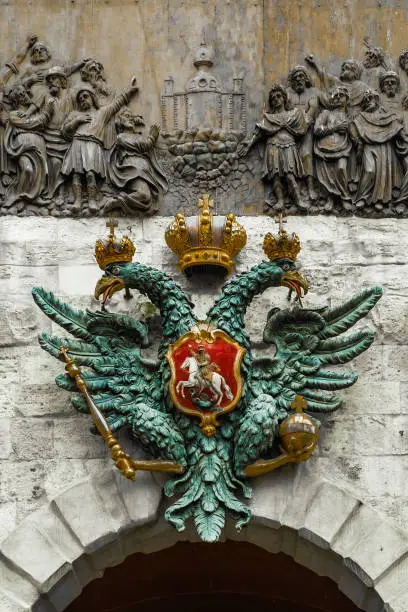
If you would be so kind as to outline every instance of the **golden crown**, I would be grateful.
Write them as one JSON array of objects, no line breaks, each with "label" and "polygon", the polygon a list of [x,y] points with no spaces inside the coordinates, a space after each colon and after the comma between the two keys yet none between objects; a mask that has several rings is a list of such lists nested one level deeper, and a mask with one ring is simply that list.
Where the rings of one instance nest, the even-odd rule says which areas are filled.
[{"label": "golden crown", "polygon": [[264,238],[264,251],[270,261],[273,261],[277,259],[287,258],[296,261],[297,256],[301,248],[300,241],[298,235],[294,233],[290,236],[283,228],[283,222],[286,222],[280,214],[277,220],[279,224],[279,229],[278,236],[276,236],[271,233],[266,234]]},{"label": "golden crown", "polygon": [[111,230],[106,240],[97,239],[95,246],[95,257],[99,266],[103,271],[110,263],[119,262],[131,262],[136,249],[129,237],[125,235],[121,237],[120,242],[115,235],[115,229],[118,225],[117,219],[111,218],[110,217],[106,225]]},{"label": "golden crown", "polygon": [[214,203],[208,194],[204,194],[198,202],[198,207],[202,210],[199,215],[186,218],[180,211],[165,232],[165,240],[170,249],[178,255],[182,273],[189,268],[200,265],[217,266],[224,268],[230,274],[234,264],[233,259],[246,244],[246,231],[236,220],[235,215],[230,213],[225,216],[214,216],[210,209],[214,207]]}]

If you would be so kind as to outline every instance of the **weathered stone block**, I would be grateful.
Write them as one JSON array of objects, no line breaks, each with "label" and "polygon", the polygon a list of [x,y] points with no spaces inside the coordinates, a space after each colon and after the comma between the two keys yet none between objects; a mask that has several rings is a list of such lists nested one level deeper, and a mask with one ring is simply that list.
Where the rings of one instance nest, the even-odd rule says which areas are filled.
[{"label": "weathered stone block", "polygon": [[108,512],[106,512],[101,500],[88,480],[73,487],[56,497],[55,502],[64,519],[76,535],[84,549],[89,553],[98,549],[106,543],[113,541],[116,536],[116,530],[112,518]]},{"label": "weathered stone block", "polygon": [[69,565],[55,546],[39,531],[34,527],[25,521],[2,543],[1,550],[2,554],[18,567],[21,567],[31,578],[36,583],[46,590],[54,584],[65,574],[70,570]]},{"label": "weathered stone block", "polygon": [[[372,413],[377,415],[380,411],[383,414],[398,414],[403,411],[402,400],[400,403],[400,394],[402,394],[402,385],[397,381],[390,382],[386,380],[381,382],[377,382],[363,378],[359,378],[357,382],[351,387],[340,392],[344,400],[340,415],[344,416],[353,416],[361,413],[368,414]],[[408,411],[408,404],[406,409]]]},{"label": "weathered stone block", "polygon": [[380,579],[376,585],[376,590],[383,599],[385,603],[390,603],[396,601],[401,603],[393,609],[400,610],[408,609],[401,606],[403,602],[407,603],[408,591],[407,586],[408,564],[408,558],[406,557],[398,562],[382,577]]},{"label": "weathered stone block", "polygon": [[324,415],[321,421],[321,433],[319,443],[319,450],[322,457],[327,453],[337,455],[346,455],[354,454],[356,442],[355,438],[358,438],[358,434],[356,434],[356,426],[354,421],[350,419],[344,419],[338,420],[333,413],[332,415]]},{"label": "weathered stone block", "polygon": [[[30,606],[34,604],[39,597],[39,593],[37,589],[29,579],[11,568],[6,563],[4,557],[0,562],[0,577],[1,593],[4,593],[12,602],[21,606],[25,611],[30,610]],[[4,612],[9,612],[7,608]]]},{"label": "weathered stone block", "polygon": [[16,602],[11,600],[6,594],[0,591],[0,612],[28,612],[28,608]]},{"label": "weathered stone block", "polygon": [[0,447],[0,459],[7,459],[12,451],[10,430],[11,428],[11,421],[9,418],[0,416],[0,440],[2,441]]},{"label": "weathered stone block", "polygon": [[69,395],[65,390],[58,388],[54,381],[47,384],[25,384],[13,391],[17,399],[17,405],[18,413],[25,417],[42,417],[71,416],[76,412],[70,400]]},{"label": "weathered stone block", "polygon": [[58,458],[47,463],[47,469],[43,481],[43,487],[46,494],[50,500],[77,482],[82,480],[87,477],[88,471],[84,461],[80,459]]},{"label": "weathered stone block", "polygon": [[259,524],[264,524],[274,529],[279,529],[282,525],[286,524],[286,518],[285,511],[289,501],[292,497],[297,484],[297,471],[294,466],[289,465],[274,473],[258,478],[253,481],[253,494],[251,502],[251,509],[254,521]]},{"label": "weathered stone block", "polygon": [[332,540],[345,522],[356,508],[358,503],[355,497],[329,483],[323,483],[319,488],[309,505],[307,509],[303,525],[299,532],[302,537],[325,549],[329,549]]},{"label": "weathered stone block", "polygon": [[108,452],[104,440],[98,435],[91,435],[90,430],[93,424],[91,418],[85,415],[77,415],[71,418],[61,418],[55,421],[54,431],[55,447],[55,451],[59,457],[74,458],[82,458],[86,459],[93,458],[102,457]]},{"label": "weathered stone block", "polygon": [[58,288],[58,269],[56,265],[40,266],[23,266],[11,265],[0,265],[0,296],[12,295],[18,305],[19,301],[18,297],[23,295],[29,297],[33,286],[44,286],[50,291],[56,291]]},{"label": "weathered stone block", "polygon": [[0,302],[0,346],[4,347],[16,345],[23,345],[32,343],[41,329],[38,308],[27,298],[15,302],[9,299]]},{"label": "weathered stone block", "polygon": [[[69,295],[81,295],[92,296],[94,292],[95,286],[102,273],[96,263],[93,264],[83,265],[81,261],[81,265],[76,264],[70,265],[60,265],[58,268],[58,280],[59,290],[62,294]],[[46,284],[45,286],[48,291],[48,287]]]},{"label": "weathered stone block", "polygon": [[16,502],[7,502],[3,503],[0,503],[0,541],[7,537],[15,527],[17,523],[17,506]]},{"label": "weathered stone block", "polygon": [[342,556],[350,559],[350,568],[353,572],[355,565],[362,569],[366,576],[361,577],[370,587],[369,581],[376,582],[386,570],[408,551],[408,537],[401,531],[388,524],[375,512],[365,506],[360,506],[345,524],[332,546],[333,550]]},{"label": "weathered stone block", "polygon": [[55,455],[54,444],[54,422],[49,419],[30,419],[14,418],[11,430],[11,439],[13,451],[18,459],[23,460],[50,459]]},{"label": "weathered stone block", "polygon": [[115,470],[114,477],[116,481],[117,487],[126,508],[128,514],[134,526],[140,526],[153,521],[157,518],[160,502],[162,495],[160,486],[155,482],[151,473],[139,471],[136,475],[136,480],[133,482],[126,479],[120,474],[118,470]]},{"label": "weathered stone block", "polygon": [[346,264],[359,265],[386,264],[406,264],[405,255],[401,250],[401,245],[394,242],[389,243],[385,242],[376,242],[368,240],[344,241],[334,241],[333,252],[333,260],[337,265]]}]

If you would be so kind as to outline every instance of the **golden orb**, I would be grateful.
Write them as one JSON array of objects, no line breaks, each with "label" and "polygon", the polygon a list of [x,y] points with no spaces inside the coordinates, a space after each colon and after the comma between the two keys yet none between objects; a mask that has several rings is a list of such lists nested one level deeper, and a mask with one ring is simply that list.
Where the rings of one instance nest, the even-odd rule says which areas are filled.
[{"label": "golden orb", "polygon": [[303,450],[314,448],[319,440],[319,429],[315,420],[302,412],[297,412],[287,417],[280,425],[280,430],[281,444],[283,448],[287,453],[292,455],[300,452]]}]

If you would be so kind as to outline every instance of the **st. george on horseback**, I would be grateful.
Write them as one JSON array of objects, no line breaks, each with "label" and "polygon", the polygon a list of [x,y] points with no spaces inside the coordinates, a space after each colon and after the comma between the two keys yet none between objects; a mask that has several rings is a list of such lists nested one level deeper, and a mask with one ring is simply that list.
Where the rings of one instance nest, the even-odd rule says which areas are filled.
[{"label": "st. george on horseback", "polygon": [[176,390],[184,399],[185,395],[185,389],[188,389],[193,400],[201,398],[202,393],[208,390],[212,392],[211,405],[220,406],[223,399],[224,395],[230,400],[234,397],[230,388],[221,374],[219,366],[213,362],[204,345],[199,344],[196,352],[191,344],[189,348],[191,356],[187,356],[181,366],[181,370],[188,370],[189,374],[188,380],[182,380],[177,383]]}]

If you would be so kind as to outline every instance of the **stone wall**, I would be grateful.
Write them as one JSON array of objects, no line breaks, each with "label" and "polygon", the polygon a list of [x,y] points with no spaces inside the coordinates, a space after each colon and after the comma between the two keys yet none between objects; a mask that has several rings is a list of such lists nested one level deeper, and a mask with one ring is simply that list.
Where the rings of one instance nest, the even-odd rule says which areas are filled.
[{"label": "stone wall", "polygon": [[[105,221],[2,218],[0,226],[0,378],[1,439],[0,536],[5,536],[27,515],[76,482],[110,464],[104,444],[90,433],[90,417],[76,413],[70,402],[68,393],[56,387],[54,377],[64,367],[39,348],[36,337],[41,330],[50,330],[50,323],[31,300],[30,292],[32,285],[41,285],[76,307],[96,309],[98,305],[92,296],[95,283],[101,274],[93,258],[94,240],[106,234]],[[380,283],[384,288],[384,296],[365,322],[376,331],[375,343],[352,364],[360,377],[358,382],[344,394],[344,408],[322,418],[322,435],[318,450],[308,462],[308,473],[320,475],[373,506],[399,526],[408,528],[407,456],[408,452],[408,335],[407,318],[408,296],[406,285],[408,263],[407,221],[338,220],[319,217],[314,219],[290,218],[288,226],[299,233],[302,243],[300,262],[311,286],[304,305],[313,307],[338,304],[364,287]],[[163,269],[177,280],[197,304],[196,311],[203,316],[217,294],[219,285],[202,287],[202,281],[189,281],[177,271],[176,258],[165,245],[163,237],[168,217],[140,221],[121,219],[120,228],[130,227],[138,261]],[[286,306],[286,289],[270,289],[261,297],[255,299],[246,317],[248,329],[257,351],[265,351],[260,338],[267,311],[274,305]],[[248,244],[239,257],[237,271],[243,271],[263,259],[262,240],[267,230],[273,229],[274,222],[267,218],[242,218],[248,234]],[[115,312],[128,312],[149,321],[154,346],[146,352],[153,357],[159,335],[158,318],[146,297],[136,294],[126,303],[122,293],[115,295],[109,308]],[[295,478],[297,468],[287,468],[288,477]],[[275,474],[269,477],[271,497]],[[139,450],[131,445],[132,454]]]}]

